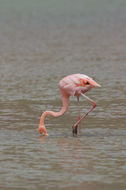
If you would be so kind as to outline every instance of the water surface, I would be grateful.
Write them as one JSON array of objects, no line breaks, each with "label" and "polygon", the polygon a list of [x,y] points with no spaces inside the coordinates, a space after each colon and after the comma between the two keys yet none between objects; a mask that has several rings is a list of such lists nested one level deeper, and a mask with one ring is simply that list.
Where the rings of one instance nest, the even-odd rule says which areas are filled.
[{"label": "water surface", "polygon": [[[68,0],[36,1],[30,0],[24,1],[10,0],[0,0],[0,188],[4,190],[43,189],[60,189],[71,190],[75,189],[98,190],[103,189],[107,190],[126,189],[126,98],[126,36],[126,4],[125,0],[116,1],[85,0]],[[42,112],[48,109],[58,111],[61,107],[61,99],[58,88],[58,83],[61,78],[71,73],[84,73],[94,78],[103,88],[93,89],[86,94],[97,102],[97,107],[82,123],[81,135],[77,137],[72,137],[72,126],[77,119],[77,103],[75,97],[71,97],[68,111],[63,117],[57,118],[48,117],[45,121],[49,136],[45,137],[40,136],[37,129]],[[83,98],[80,99],[82,113],[86,112],[91,105]]]}]

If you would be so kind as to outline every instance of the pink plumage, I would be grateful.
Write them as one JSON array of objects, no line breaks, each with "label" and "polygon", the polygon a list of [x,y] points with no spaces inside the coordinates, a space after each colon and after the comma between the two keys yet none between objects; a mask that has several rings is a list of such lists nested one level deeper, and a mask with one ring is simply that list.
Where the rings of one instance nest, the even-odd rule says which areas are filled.
[{"label": "pink plumage", "polygon": [[89,89],[90,91],[90,88],[98,86],[101,86],[98,84],[91,78],[86,75],[82,74],[71,74],[73,75],[69,75],[63,78],[59,83],[59,88],[64,91],[70,95],[72,95],[76,96],[80,95],[80,92],[84,93],[88,91]]},{"label": "pink plumage", "polygon": [[39,131],[42,135],[43,132],[43,135],[48,136],[47,131],[44,124],[44,120],[47,115],[52,115],[50,116],[58,117],[62,115],[67,111],[68,107],[69,97],[72,96],[76,96],[79,104],[79,97],[80,95],[83,96],[89,100],[93,105],[93,107],[85,114],[81,117],[80,116],[80,111],[78,110],[79,115],[78,117],[78,121],[74,124],[73,128],[73,132],[77,130],[75,130],[78,124],[79,126],[79,133],[80,131],[80,123],[83,118],[87,116],[87,114],[93,110],[96,106],[96,103],[92,100],[83,94],[85,93],[91,89],[93,87],[99,87],[101,86],[97,83],[91,78],[86,75],[82,74],[71,74],[73,75],[69,75],[60,80],[59,84],[59,88],[61,93],[62,98],[62,102],[63,104],[61,110],[58,112],[49,111],[45,111],[42,115],[40,120]]}]

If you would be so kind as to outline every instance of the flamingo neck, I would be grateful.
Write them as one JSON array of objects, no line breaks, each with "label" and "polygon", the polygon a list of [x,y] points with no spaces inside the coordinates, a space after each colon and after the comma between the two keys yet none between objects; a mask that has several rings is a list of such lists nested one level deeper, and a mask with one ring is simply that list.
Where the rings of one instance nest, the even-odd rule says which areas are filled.
[{"label": "flamingo neck", "polygon": [[54,117],[58,117],[63,115],[67,110],[68,108],[69,96],[66,96],[62,95],[62,107],[60,111],[59,112],[49,111],[45,111],[42,115],[40,121],[40,125],[44,125],[44,121],[46,116],[49,115]]}]

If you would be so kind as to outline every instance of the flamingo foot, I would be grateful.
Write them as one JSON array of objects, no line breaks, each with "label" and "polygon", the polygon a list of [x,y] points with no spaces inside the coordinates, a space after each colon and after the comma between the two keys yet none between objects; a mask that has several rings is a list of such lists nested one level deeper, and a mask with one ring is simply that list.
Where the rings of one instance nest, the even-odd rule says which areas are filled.
[{"label": "flamingo foot", "polygon": [[74,125],[72,128],[73,135],[77,135],[78,129],[78,125]]}]

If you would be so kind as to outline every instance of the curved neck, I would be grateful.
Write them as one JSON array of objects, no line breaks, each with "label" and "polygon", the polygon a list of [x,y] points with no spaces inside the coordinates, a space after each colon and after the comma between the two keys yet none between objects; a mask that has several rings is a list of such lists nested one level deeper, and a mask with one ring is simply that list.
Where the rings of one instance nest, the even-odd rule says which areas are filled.
[{"label": "curved neck", "polygon": [[40,125],[44,125],[44,121],[46,116],[49,115],[54,116],[52,117],[57,117],[61,116],[66,112],[68,108],[69,96],[66,96],[62,95],[62,107],[60,111],[58,112],[49,111],[45,111],[42,115],[40,121]]}]

